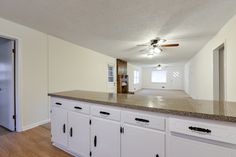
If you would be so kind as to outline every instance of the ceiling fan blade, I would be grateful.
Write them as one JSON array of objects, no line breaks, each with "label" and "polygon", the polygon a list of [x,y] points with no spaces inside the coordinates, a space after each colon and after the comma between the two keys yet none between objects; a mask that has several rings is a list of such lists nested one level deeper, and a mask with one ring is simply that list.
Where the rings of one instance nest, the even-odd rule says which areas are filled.
[{"label": "ceiling fan blade", "polygon": [[148,50],[148,48],[144,49],[138,51],[140,52],[143,52]]},{"label": "ceiling fan blade", "polygon": [[136,46],[150,46],[147,44],[139,44]]},{"label": "ceiling fan blade", "polygon": [[164,47],[178,47],[180,45],[178,44],[162,44],[159,46]]}]

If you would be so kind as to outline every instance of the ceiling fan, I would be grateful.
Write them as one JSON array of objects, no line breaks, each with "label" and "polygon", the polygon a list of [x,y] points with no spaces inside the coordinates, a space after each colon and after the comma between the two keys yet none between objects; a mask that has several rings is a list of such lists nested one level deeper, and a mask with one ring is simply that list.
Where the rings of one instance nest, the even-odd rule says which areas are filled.
[{"label": "ceiling fan", "polygon": [[167,41],[166,39],[162,39],[157,37],[158,38],[153,39],[149,42],[145,44],[136,45],[139,46],[145,46],[148,48],[141,50],[140,51],[140,52],[144,51],[149,50],[149,53],[146,55],[150,56],[153,56],[158,54],[164,50],[161,48],[174,47],[178,47],[179,45],[178,43],[174,44],[163,44]]}]

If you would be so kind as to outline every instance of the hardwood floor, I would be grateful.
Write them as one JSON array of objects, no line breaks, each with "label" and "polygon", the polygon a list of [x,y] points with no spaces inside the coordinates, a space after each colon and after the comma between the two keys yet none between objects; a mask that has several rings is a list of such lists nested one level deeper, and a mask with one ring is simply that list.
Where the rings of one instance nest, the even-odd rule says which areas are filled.
[{"label": "hardwood floor", "polygon": [[0,136],[5,135],[9,133],[11,132],[6,129],[0,126]]},{"label": "hardwood floor", "polygon": [[66,153],[55,147],[51,144],[50,137],[51,139],[50,131],[47,127],[43,126],[40,126],[33,129],[24,132],[18,133],[9,133],[5,135],[0,136],[0,157],[72,157],[72,156]]},{"label": "hardwood floor", "polygon": [[142,89],[140,90],[135,92],[136,95],[149,96],[156,96],[166,98],[175,98],[188,99],[191,97],[184,92],[185,91],[180,90],[176,90],[160,89]]}]

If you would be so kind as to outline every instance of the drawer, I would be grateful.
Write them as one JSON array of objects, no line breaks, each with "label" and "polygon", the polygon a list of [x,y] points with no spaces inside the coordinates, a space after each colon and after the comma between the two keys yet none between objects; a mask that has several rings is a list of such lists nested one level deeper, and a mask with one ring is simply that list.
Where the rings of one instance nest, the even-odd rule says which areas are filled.
[{"label": "drawer", "polygon": [[67,109],[70,109],[72,111],[86,114],[90,114],[90,103],[79,101],[76,101],[72,102],[72,106],[71,104],[67,106],[70,107]]},{"label": "drawer", "polygon": [[70,110],[76,112],[87,114],[90,114],[90,104],[86,102],[77,101],[73,100],[64,99],[60,98],[51,98],[51,105],[54,107],[58,107]]},{"label": "drawer", "polygon": [[74,103],[69,100],[67,100],[65,99],[52,97],[51,100],[51,106],[54,107],[58,107],[66,109],[71,108],[68,106],[73,105],[73,104]]},{"label": "drawer", "polygon": [[236,144],[236,125],[235,127],[231,126],[220,125],[216,124],[212,124],[203,122],[191,121],[173,118],[170,118],[169,126],[170,130],[170,132],[174,133],[183,134],[191,136],[198,137],[203,139],[207,139],[216,141],[228,143],[232,144]]},{"label": "drawer", "polygon": [[96,106],[92,106],[91,108],[91,112],[93,116],[99,117],[102,118],[109,119],[117,121],[120,121],[120,110],[113,109],[105,107]]},{"label": "drawer", "polygon": [[122,119],[124,122],[125,123],[132,124],[144,127],[160,130],[164,131],[165,129],[165,118],[161,117],[146,115],[148,114],[143,114],[131,112],[123,112],[122,115]]}]

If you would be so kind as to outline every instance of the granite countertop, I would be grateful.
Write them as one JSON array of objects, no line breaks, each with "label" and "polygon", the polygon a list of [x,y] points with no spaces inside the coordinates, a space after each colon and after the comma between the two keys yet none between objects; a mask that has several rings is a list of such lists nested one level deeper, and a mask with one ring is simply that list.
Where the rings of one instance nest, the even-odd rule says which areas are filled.
[{"label": "granite countertop", "polygon": [[69,91],[47,94],[50,96],[63,98],[67,99],[76,100],[94,103],[119,107],[148,111],[176,115],[192,117],[215,120],[231,122],[236,122],[236,102],[229,102],[221,103],[214,101],[208,101],[194,100],[190,97],[178,98],[158,96],[145,96],[129,94],[124,94],[106,93],[100,92],[82,91],[76,90],[74,91]]}]

